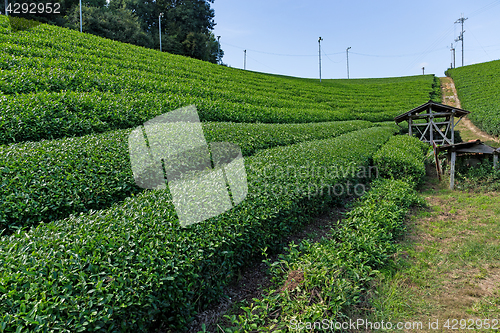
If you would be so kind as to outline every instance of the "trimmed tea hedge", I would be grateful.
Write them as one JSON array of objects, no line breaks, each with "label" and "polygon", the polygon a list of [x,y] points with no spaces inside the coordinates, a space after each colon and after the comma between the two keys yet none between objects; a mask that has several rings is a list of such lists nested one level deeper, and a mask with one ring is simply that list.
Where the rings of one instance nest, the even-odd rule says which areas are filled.
[{"label": "trimmed tea hedge", "polygon": [[0,15],[0,34],[10,34],[11,32],[11,26],[7,16],[2,15],[1,17]]},{"label": "trimmed tea hedge", "polygon": [[[239,206],[219,216],[183,229],[179,225],[171,201],[165,191],[145,191],[111,208],[40,225],[27,232],[19,232],[0,239],[0,325],[6,333],[18,330],[71,332],[88,331],[146,331],[159,320],[169,323],[172,328],[181,329],[189,322],[195,312],[221,296],[223,286],[230,282],[240,267],[264,248],[276,249],[283,237],[307,222],[327,206],[342,199],[323,192],[312,193],[306,190],[313,184],[320,186],[363,180],[354,172],[283,172],[290,167],[326,168],[344,171],[368,165],[373,153],[393,135],[395,129],[379,127],[349,133],[336,138],[308,142],[261,151],[245,160],[248,175],[249,195]],[[275,186],[282,186],[279,192]]]},{"label": "trimmed tea hedge", "polygon": [[[143,190],[135,185],[130,165],[128,147],[128,136],[132,130],[128,129],[109,132],[102,134],[48,141],[30,142],[0,146],[0,229],[7,228],[9,233],[13,229],[35,225],[39,223],[67,217],[71,214],[105,208]],[[372,123],[364,121],[351,121],[307,124],[254,124],[232,123],[203,123],[205,135],[207,142],[231,142],[239,145],[244,156],[249,156],[257,150],[307,141],[335,137],[352,131],[370,127]]]},{"label": "trimmed tea hedge", "polygon": [[423,205],[425,201],[421,199],[411,185],[404,181],[391,179],[379,179],[373,183],[372,188],[356,202],[352,210],[333,228],[329,237],[315,243],[304,241],[297,245],[291,245],[288,253],[271,265],[271,272],[279,279],[278,286],[289,286],[288,272],[303,272],[303,279],[294,290],[269,290],[263,299],[254,298],[251,305],[244,308],[240,316],[226,316],[229,322],[237,327],[228,328],[228,332],[268,332],[270,328],[286,332],[305,328],[310,331],[336,331],[340,328],[334,324],[348,322],[354,306],[359,306],[361,302],[365,302],[364,296],[376,274],[391,262],[394,254],[400,250],[400,245],[395,242],[404,232],[404,220],[411,206]]},{"label": "trimmed tea hedge", "polygon": [[405,179],[411,182],[420,183],[425,175],[425,153],[429,150],[429,145],[420,141],[417,138],[406,135],[402,135],[391,138],[374,156],[374,164],[378,167],[379,173],[382,177],[386,177],[398,179]]},{"label": "trimmed tea hedge", "polygon": [[[374,277],[391,262],[393,257],[401,248],[397,241],[405,232],[404,221],[411,206],[426,205],[415,190],[415,180],[421,180],[424,170],[423,153],[429,147],[412,136],[397,136],[392,138],[376,153],[374,158],[381,175],[392,179],[378,179],[373,182],[369,191],[364,194],[346,215],[346,219],[338,221],[336,226],[332,228],[330,235],[319,242],[311,243],[306,240],[297,245],[291,243],[288,254],[270,265],[271,271],[277,280],[280,291],[270,289],[262,299],[254,298],[251,306],[241,308],[242,315],[225,316],[229,323],[237,327],[227,327],[228,332],[250,331],[266,332],[270,329],[286,331],[303,328],[312,330],[320,328],[324,330],[339,328],[335,323],[349,322],[353,307],[357,307],[363,300]],[[303,274],[303,279],[298,286],[292,290],[285,288],[289,283],[289,272],[299,272]]]},{"label": "trimmed tea hedge", "polygon": [[472,122],[481,129],[492,135],[500,136],[500,60],[466,66],[448,70],[445,74],[453,78],[459,99],[460,99],[462,108],[472,112],[468,117]]},{"label": "trimmed tea hedge", "polygon": [[320,86],[315,80],[294,78],[239,70],[105,39],[58,27],[42,25],[7,35],[0,33],[0,86],[0,144],[6,143],[77,136],[137,126],[156,116],[184,105],[196,104],[202,121],[260,122],[269,123],[296,123],[353,120],[384,121],[392,120],[394,116],[425,102],[434,94],[435,77],[431,75],[400,78],[346,80],[324,80]]},{"label": "trimmed tea hedge", "polygon": [[37,21],[25,19],[21,17],[16,17],[11,15],[7,17],[10,22],[11,28],[12,28],[12,32],[15,32],[24,30],[28,30],[35,27],[43,23]]}]

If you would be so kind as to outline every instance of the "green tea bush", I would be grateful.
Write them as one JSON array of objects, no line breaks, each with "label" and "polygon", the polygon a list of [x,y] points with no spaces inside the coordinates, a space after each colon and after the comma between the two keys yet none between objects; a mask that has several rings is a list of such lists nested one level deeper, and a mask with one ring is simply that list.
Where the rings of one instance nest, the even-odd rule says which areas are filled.
[{"label": "green tea bush", "polygon": [[469,118],[474,124],[484,131],[495,136],[500,136],[500,102],[499,98],[500,84],[500,60],[466,66],[448,70],[446,74],[453,78],[459,99],[460,99],[462,108],[471,111]]},{"label": "green tea bush", "polygon": [[8,34],[0,34],[0,104],[0,144],[77,136],[136,126],[151,118],[184,105],[196,104],[202,121],[217,121],[275,123],[301,123],[350,120],[387,121],[399,114],[427,101],[433,89],[434,75],[398,78],[345,80],[324,80],[321,85],[315,80],[278,76],[239,70],[105,39],[71,30],[42,24],[29,30]]},{"label": "green tea bush", "polygon": [[11,32],[11,26],[7,16],[3,15],[1,15],[0,18],[0,34],[10,34]]},{"label": "green tea bush", "polygon": [[12,28],[12,32],[14,32],[31,29],[42,24],[41,22],[30,20],[20,17],[10,16],[8,17],[10,24]]},{"label": "green tea bush", "polygon": [[[30,227],[39,223],[67,217],[72,214],[105,208],[143,190],[135,185],[129,159],[128,139],[131,129],[126,129],[80,137],[55,140],[43,140],[39,142],[26,142],[0,146],[0,178],[2,182],[0,189],[0,230],[5,228],[9,232],[17,228]],[[249,156],[257,150],[314,140],[336,137],[349,132],[370,127],[371,123],[364,121],[350,121],[307,124],[255,124],[233,123],[203,123],[205,137],[208,142],[231,142],[240,146],[243,156]]]},{"label": "green tea bush", "polygon": [[[276,287],[268,291],[263,299],[253,299],[253,303],[248,307],[243,307],[243,315],[225,316],[229,322],[237,327],[228,328],[229,332],[247,331],[264,332],[271,326],[275,329],[292,330],[298,327],[298,322],[314,324],[319,322],[324,330],[335,328],[335,322],[349,322],[349,316],[353,307],[360,306],[373,278],[393,260],[393,255],[401,249],[396,239],[404,233],[404,220],[411,206],[423,205],[425,201],[421,199],[410,184],[401,180],[387,179],[379,179],[373,183],[371,189],[356,202],[352,210],[347,213],[345,219],[339,221],[327,238],[315,243],[304,241],[297,245],[291,243],[288,253],[269,267],[277,282]],[[290,271],[303,273],[303,279],[298,286],[292,290],[285,288]]]},{"label": "green tea bush", "polygon": [[[283,237],[288,235],[330,205],[339,202],[346,193],[333,196],[326,192],[312,193],[306,190],[312,184],[318,185],[365,181],[356,172],[305,172],[291,173],[268,170],[271,165],[288,171],[288,166],[324,167],[345,170],[367,167],[373,153],[383,145],[394,132],[392,128],[376,127],[353,132],[331,139],[319,140],[263,150],[245,160],[248,178],[249,195],[241,204],[223,214],[186,228],[180,228],[172,202],[167,191],[145,191],[105,210],[96,211],[40,225],[26,232],[19,232],[0,238],[0,259],[2,273],[0,277],[0,325],[4,332],[27,331],[49,331],[68,332],[91,331],[120,331],[127,332],[146,331],[161,320],[172,328],[181,329],[190,321],[194,313],[221,296],[223,287],[230,282],[241,267],[266,247],[272,250],[279,248]],[[276,191],[276,185],[289,190]]]},{"label": "green tea bush", "polygon": [[398,179],[404,178],[411,182],[418,183],[422,181],[425,174],[425,155],[429,148],[429,145],[422,142],[416,138],[405,135],[401,135],[391,138],[374,156],[374,163],[378,168],[380,176]]}]

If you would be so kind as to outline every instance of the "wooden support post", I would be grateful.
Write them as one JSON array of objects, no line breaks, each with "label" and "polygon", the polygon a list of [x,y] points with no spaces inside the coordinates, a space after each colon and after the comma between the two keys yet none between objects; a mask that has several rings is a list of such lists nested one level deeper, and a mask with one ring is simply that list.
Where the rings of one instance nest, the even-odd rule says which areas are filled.
[{"label": "wooden support post", "polygon": [[451,122],[451,144],[452,144],[456,143],[454,141],[454,137],[455,125],[454,120],[455,110],[452,111],[451,120],[450,118]]},{"label": "wooden support post", "polygon": [[429,116],[429,121],[430,137],[430,144],[431,142],[431,145],[434,140],[433,134],[434,130],[434,121],[432,115],[430,118]]},{"label": "wooden support post", "polygon": [[454,189],[455,171],[456,156],[456,152],[454,151],[452,151],[451,156],[451,162],[450,179],[450,190],[452,190]]},{"label": "wooden support post", "polygon": [[412,136],[413,134],[412,127],[413,123],[412,125],[412,120],[411,115],[408,120],[409,124],[409,136]]},{"label": "wooden support post", "polygon": [[498,165],[498,153],[494,153],[493,156],[493,160],[495,170],[496,169]]},{"label": "wooden support post", "polygon": [[435,143],[436,142],[433,142],[434,158],[435,156],[436,171],[438,175],[439,181],[441,181],[441,170],[438,157],[437,147]]}]

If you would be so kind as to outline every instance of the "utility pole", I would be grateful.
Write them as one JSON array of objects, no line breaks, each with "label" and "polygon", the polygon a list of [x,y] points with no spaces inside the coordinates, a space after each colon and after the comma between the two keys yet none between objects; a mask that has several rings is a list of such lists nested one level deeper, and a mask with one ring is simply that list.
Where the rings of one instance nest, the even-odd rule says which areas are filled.
[{"label": "utility pole", "polygon": [[456,40],[455,38],[456,43],[457,41],[461,41],[462,43],[462,66],[464,66],[464,37],[463,35],[465,31],[464,30],[464,21],[468,19],[469,18],[464,18],[463,13],[461,17],[454,23],[461,23],[461,31],[460,35]]},{"label": "utility pole", "polygon": [[319,74],[320,84],[321,82],[321,41],[323,40],[320,36],[318,40],[319,46]]},{"label": "utility pole", "polygon": [[80,22],[80,32],[82,32],[82,5],[81,0],[79,2],[79,6]]},{"label": "utility pole", "polygon": [[347,77],[349,80],[349,61],[348,54],[348,50],[352,48],[350,47],[349,46],[346,50],[347,62]]},{"label": "utility pole", "polygon": [[455,68],[455,48],[453,47],[453,43],[451,43],[451,49],[450,49],[452,54],[451,55],[452,59],[451,57],[451,66],[450,66],[452,69]]},{"label": "utility pole", "polygon": [[425,74],[425,67],[422,67],[422,72],[424,76]]},{"label": "utility pole", "polygon": [[159,40],[160,52],[162,52],[162,48],[161,35],[161,18],[163,15],[163,13],[160,13],[159,18]]},{"label": "utility pole", "polygon": [[218,46],[217,60],[217,64],[220,64],[220,37],[222,36],[217,36]]},{"label": "utility pole", "polygon": [[247,50],[244,50],[244,70],[246,70],[246,54]]},{"label": "utility pole", "polygon": [[8,0],[5,0],[5,15],[8,16],[8,10],[7,12],[8,4]]}]

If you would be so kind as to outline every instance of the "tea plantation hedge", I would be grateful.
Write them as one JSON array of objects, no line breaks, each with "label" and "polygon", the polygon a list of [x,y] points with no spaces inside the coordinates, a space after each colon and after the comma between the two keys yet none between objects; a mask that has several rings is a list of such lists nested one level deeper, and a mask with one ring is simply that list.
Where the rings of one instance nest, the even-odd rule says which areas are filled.
[{"label": "tea plantation hedge", "polygon": [[[135,185],[129,159],[128,139],[131,129],[127,129],[80,137],[55,140],[23,143],[0,146],[0,230],[6,227],[8,232],[21,227],[29,227],[43,221],[49,221],[67,217],[71,214],[105,208],[143,190]],[[233,123],[202,123],[207,142],[231,142],[239,145],[244,156],[249,156],[257,150],[307,141],[335,137],[356,130],[371,127],[371,123],[366,121],[350,121],[307,124],[255,124]]]},{"label": "tea plantation hedge", "polygon": [[405,135],[400,135],[392,138],[374,155],[374,164],[378,167],[379,175],[383,177],[398,179],[403,179],[416,184],[420,183],[425,175],[425,166],[424,162],[426,153],[429,149],[429,145],[420,141],[418,138]]},{"label": "tea plantation hedge", "polygon": [[[378,179],[346,215],[345,219],[339,221],[327,237],[318,242],[303,241],[298,244],[290,244],[288,252],[270,266],[271,274],[277,278],[275,287],[267,291],[263,298],[254,298],[251,305],[242,307],[236,315],[225,316],[230,324],[225,328],[229,332],[269,332],[270,328],[280,332],[299,331],[348,331],[351,318],[356,329],[356,322],[352,317],[353,309],[361,307],[369,307],[370,298],[366,296],[374,278],[394,260],[394,256],[401,248],[397,241],[404,232],[404,221],[411,207],[423,205],[424,201],[410,184],[402,180],[388,179]],[[290,291],[284,286],[291,286],[288,277],[290,272],[303,272],[303,279],[297,287]],[[342,328],[337,325],[347,323]]]},{"label": "tea plantation hedge", "polygon": [[469,118],[474,124],[484,131],[492,135],[500,136],[500,60],[466,66],[448,70],[446,74],[453,78],[459,99],[460,99],[462,108],[471,111]]},{"label": "tea plantation hedge", "polygon": [[[316,189],[327,185],[365,182],[358,173],[349,171],[369,164],[371,157],[395,132],[394,128],[374,127],[346,134],[332,139],[318,140],[263,150],[245,160],[248,175],[249,195],[240,205],[222,215],[184,229],[180,227],[171,201],[166,191],[145,191],[109,208],[40,225],[26,232],[19,232],[0,238],[0,326],[4,332],[13,332],[17,330],[73,332],[84,331],[146,331],[160,319],[178,330],[187,324],[195,312],[220,297],[223,286],[227,284],[242,265],[265,248],[276,249],[284,237],[332,204],[342,200],[342,192],[338,197]],[[291,166],[295,171],[305,167],[312,171],[327,168],[330,172],[284,172]]]},{"label": "tea plantation hedge", "polygon": [[[270,328],[285,331],[312,328],[318,329],[317,324],[325,331],[340,329],[335,323],[349,323],[354,307],[369,307],[368,292],[373,290],[372,282],[394,259],[394,254],[401,250],[401,245],[397,242],[406,230],[404,222],[411,207],[425,205],[425,201],[420,197],[415,189],[416,180],[420,180],[425,172],[422,152],[429,147],[415,138],[407,136],[397,136],[391,138],[375,155],[374,159],[382,177],[371,183],[370,188],[353,206],[344,219],[338,221],[327,237],[318,242],[303,241],[299,244],[290,244],[288,253],[269,266],[276,283],[263,298],[253,298],[252,305],[243,307],[238,311],[238,315],[225,316],[232,327],[227,327],[229,332],[245,331],[260,332],[268,332]],[[288,291],[290,272],[303,272],[303,279],[297,287]],[[390,153],[396,149],[395,155]]]},{"label": "tea plantation hedge", "polygon": [[118,42],[58,27],[41,24],[29,30],[0,35],[0,140],[0,144],[75,136],[137,126],[156,116],[185,105],[196,104],[202,121],[218,121],[280,123],[299,123],[350,120],[389,121],[396,115],[436,97],[436,78],[432,75],[381,79],[325,80],[320,84],[315,80],[293,78],[239,70]]},{"label": "tea plantation hedge", "polygon": [[10,34],[11,32],[11,26],[7,16],[1,16],[0,19],[0,34]]}]

